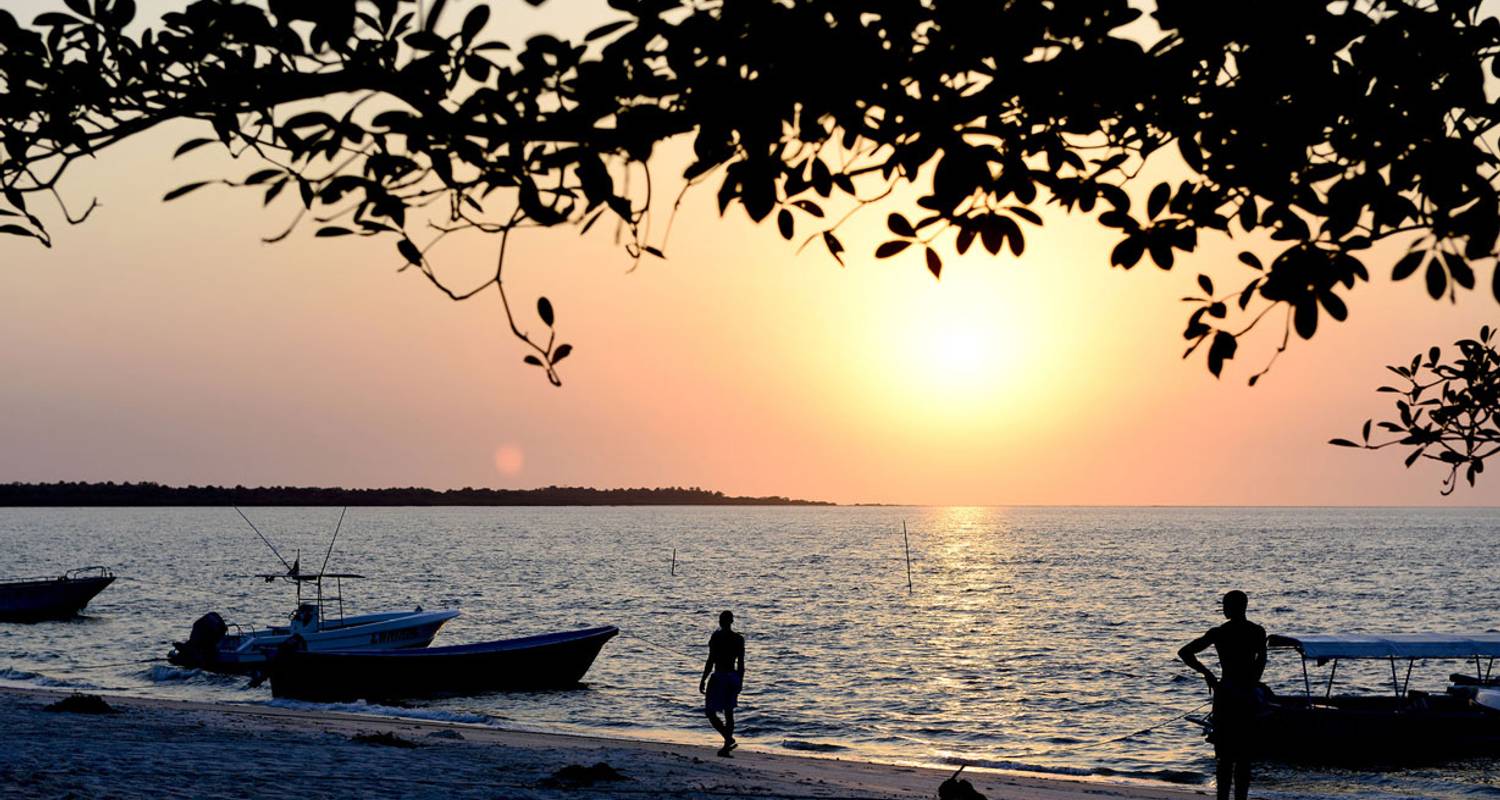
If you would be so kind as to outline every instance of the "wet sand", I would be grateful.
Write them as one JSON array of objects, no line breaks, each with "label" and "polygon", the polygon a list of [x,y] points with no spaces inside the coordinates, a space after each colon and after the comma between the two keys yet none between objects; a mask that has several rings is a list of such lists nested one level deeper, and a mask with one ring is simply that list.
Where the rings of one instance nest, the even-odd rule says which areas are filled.
[{"label": "wet sand", "polygon": [[[639,798],[828,798],[884,800],[934,797],[949,771],[765,752],[752,746],[739,748],[732,759],[715,758],[707,730],[703,747],[610,738],[524,732],[462,724],[246,705],[105,696],[119,714],[97,715],[46,712],[44,707],[70,694],[64,691],[2,688],[0,702],[0,797],[53,798],[405,797],[635,800]],[[964,776],[992,800],[1072,800],[1108,798],[1179,800],[1201,796],[1204,792],[1090,781],[1039,778],[966,770]],[[586,785],[551,781],[567,765],[590,766],[603,761],[625,778]],[[399,742],[376,744],[354,740],[367,734],[392,734]]]}]

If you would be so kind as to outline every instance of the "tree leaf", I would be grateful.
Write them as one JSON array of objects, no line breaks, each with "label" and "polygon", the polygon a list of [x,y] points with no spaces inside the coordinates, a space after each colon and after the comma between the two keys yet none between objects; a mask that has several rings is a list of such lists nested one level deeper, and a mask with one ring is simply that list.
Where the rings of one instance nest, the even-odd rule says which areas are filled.
[{"label": "tree leaf", "polygon": [[793,202],[793,205],[815,217],[820,218],[824,217],[824,212],[821,207],[809,200],[798,200]]},{"label": "tree leaf", "polygon": [[482,31],[490,16],[489,6],[481,4],[476,6],[466,15],[461,27],[461,38],[466,44],[472,41]]},{"label": "tree leaf", "polygon": [[1253,298],[1254,293],[1260,283],[1259,278],[1248,283],[1241,292],[1238,298],[1238,305],[1241,310],[1245,310]]},{"label": "tree leaf", "polygon": [[403,238],[397,242],[397,247],[398,251],[407,262],[411,264],[420,266],[423,261],[423,256],[419,248],[409,239]]},{"label": "tree leaf", "polygon": [[244,185],[256,185],[282,174],[282,171],[278,169],[265,169],[253,173],[244,180]]},{"label": "tree leaf", "polygon": [[1004,231],[994,216],[987,216],[978,221],[982,246],[992,255],[997,255],[1004,243]]},{"label": "tree leaf", "polygon": [[336,237],[349,235],[354,232],[346,228],[335,226],[327,226],[319,229],[315,234],[315,237]]},{"label": "tree leaf", "polygon": [[1254,196],[1249,196],[1244,198],[1238,213],[1238,220],[1242,228],[1247,232],[1251,231],[1257,227],[1259,222],[1258,206]]},{"label": "tree leaf", "polygon": [[181,197],[202,187],[209,184],[209,181],[203,181],[186,184],[170,191],[163,196],[163,201],[169,201]]},{"label": "tree leaf", "polygon": [[778,212],[777,219],[777,226],[782,237],[787,240],[791,240],[794,235],[794,221],[791,212],[787,209],[783,208]]},{"label": "tree leaf", "polygon": [[1425,274],[1426,286],[1429,295],[1434,299],[1441,299],[1445,292],[1447,285],[1447,274],[1435,259],[1428,264]]},{"label": "tree leaf", "polygon": [[892,257],[906,249],[911,243],[910,241],[894,240],[883,243],[878,247],[875,253],[876,258],[881,259]]},{"label": "tree leaf", "polygon": [[1427,257],[1427,251],[1413,250],[1404,255],[1396,264],[1393,270],[1392,281],[1401,281],[1413,275]]},{"label": "tree leaf", "polygon": [[839,239],[831,231],[824,231],[822,237],[826,247],[830,253],[841,266],[845,265],[840,255],[844,248]]},{"label": "tree leaf", "polygon": [[1163,182],[1154,187],[1149,196],[1147,206],[1147,214],[1150,219],[1155,219],[1167,205],[1171,196],[1171,186],[1167,183]]},{"label": "tree leaf", "polygon": [[464,61],[464,72],[471,79],[479,83],[483,83],[487,81],[492,67],[491,62],[483,58],[476,56],[471,56]]},{"label": "tree leaf", "polygon": [[914,228],[906,218],[900,214],[893,213],[888,216],[888,227],[891,232],[899,236],[910,238],[915,237],[916,234]]},{"label": "tree leaf", "polygon": [[178,147],[171,158],[175,159],[202,146],[216,142],[218,139],[202,138],[197,138],[188,140]]},{"label": "tree leaf", "polygon": [[1318,320],[1318,305],[1316,299],[1311,296],[1307,296],[1295,303],[1293,317],[1294,327],[1299,336],[1304,339],[1311,339],[1316,331]]},{"label": "tree leaf", "polygon": [[934,278],[940,278],[942,267],[942,262],[937,252],[932,247],[927,247],[925,253],[927,269],[933,274]]},{"label": "tree leaf", "polygon": [[279,194],[283,190],[287,183],[287,179],[283,178],[272,183],[266,191],[263,200],[263,205],[269,205]]},{"label": "tree leaf", "polygon": [[1210,371],[1216,378],[1220,376],[1224,362],[1233,358],[1237,350],[1237,339],[1231,334],[1225,331],[1217,331],[1214,337],[1208,353],[1208,366]]},{"label": "tree leaf", "polygon": [[1341,438],[1336,438],[1329,440],[1329,444],[1337,446],[1358,448],[1360,445],[1352,441]]},{"label": "tree leaf", "polygon": [[547,297],[543,296],[537,300],[537,311],[540,318],[549,327],[553,326],[554,322],[554,313],[552,305]]},{"label": "tree leaf", "polygon": [[1043,225],[1043,220],[1037,213],[1026,207],[1012,205],[1006,207],[1009,211],[1034,225],[1039,226]]},{"label": "tree leaf", "polygon": [[635,23],[635,20],[621,20],[615,22],[609,23],[594,29],[587,34],[584,39],[588,43],[606,37],[615,32]]},{"label": "tree leaf", "polygon": [[1206,295],[1211,297],[1214,294],[1214,290],[1212,280],[1206,275],[1200,274],[1197,279],[1198,284],[1202,289]]},{"label": "tree leaf", "polygon": [[1453,280],[1457,285],[1465,289],[1473,289],[1475,285],[1475,276],[1466,259],[1458,254],[1444,252],[1442,257]]},{"label": "tree leaf", "polygon": [[1138,237],[1130,237],[1119,242],[1113,249],[1111,255],[1111,264],[1129,270],[1137,264],[1144,253],[1144,248]]},{"label": "tree leaf", "polygon": [[404,41],[408,46],[418,50],[445,52],[449,49],[449,42],[442,37],[430,31],[423,30],[412,33],[405,37]]},{"label": "tree leaf", "polygon": [[1341,322],[1347,319],[1348,313],[1345,303],[1336,295],[1330,291],[1319,293],[1318,297],[1329,316],[1337,321]]},{"label": "tree leaf", "polygon": [[47,12],[41,14],[34,19],[33,25],[40,27],[45,26],[53,27],[57,26],[78,25],[83,24],[83,21],[70,15],[59,12]]},{"label": "tree leaf", "polygon": [[554,350],[551,356],[552,363],[555,364],[569,356],[573,349],[571,345],[565,343],[557,346]]}]

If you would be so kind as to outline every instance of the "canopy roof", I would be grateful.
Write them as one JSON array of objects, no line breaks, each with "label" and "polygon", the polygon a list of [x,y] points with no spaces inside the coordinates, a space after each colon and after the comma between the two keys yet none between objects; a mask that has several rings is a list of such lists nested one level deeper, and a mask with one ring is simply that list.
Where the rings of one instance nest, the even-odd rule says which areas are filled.
[{"label": "canopy roof", "polygon": [[1417,633],[1410,634],[1360,635],[1356,634],[1340,635],[1310,634],[1306,635],[1273,635],[1268,638],[1268,647],[1295,648],[1305,657],[1320,659],[1345,658],[1351,659],[1420,658],[1441,659],[1445,658],[1464,659],[1475,657],[1500,657],[1500,633],[1455,634],[1437,633]]}]

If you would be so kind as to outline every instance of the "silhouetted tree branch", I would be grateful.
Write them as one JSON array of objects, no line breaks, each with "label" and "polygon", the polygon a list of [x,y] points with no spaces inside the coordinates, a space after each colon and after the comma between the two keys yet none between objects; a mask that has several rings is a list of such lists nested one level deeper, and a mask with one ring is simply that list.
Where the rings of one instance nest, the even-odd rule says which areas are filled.
[{"label": "silhouetted tree branch", "polygon": [[[1484,469],[1485,459],[1500,452],[1500,354],[1495,347],[1495,331],[1485,325],[1476,339],[1464,339],[1455,343],[1460,355],[1451,362],[1444,362],[1439,346],[1413,357],[1409,364],[1386,367],[1402,379],[1403,386],[1381,386],[1378,391],[1401,395],[1395,404],[1399,419],[1364,423],[1359,440],[1333,439],[1330,444],[1376,450],[1392,446],[1411,446],[1404,463],[1408,468],[1421,459],[1437,460],[1449,468],[1441,493],[1450,495],[1457,486],[1460,469],[1471,487]],[[1396,437],[1385,441],[1371,441],[1372,424]]]},{"label": "silhouetted tree branch", "polygon": [[[529,336],[517,323],[502,280],[504,239],[520,227],[591,226],[612,216],[632,258],[665,256],[646,236],[652,205],[647,161],[666,139],[690,136],[694,159],[682,176],[690,185],[717,175],[720,212],[737,203],[756,222],[772,218],[784,238],[819,242],[842,264],[839,219],[881,202],[896,185],[916,185],[915,208],[887,210],[890,238],[874,249],[879,259],[915,252],[937,278],[949,248],[1021,256],[1039,204],[1087,214],[1119,234],[1109,262],[1127,270],[1147,259],[1167,270],[1205,234],[1266,236],[1239,257],[1249,274],[1222,293],[1203,275],[1184,332],[1188,356],[1206,343],[1207,367],[1217,376],[1262,319],[1284,320],[1281,346],[1314,336],[1321,318],[1346,319],[1348,293],[1370,277],[1370,247],[1393,237],[1408,248],[1392,269],[1394,281],[1418,274],[1435,300],[1476,288],[1476,265],[1487,266],[1500,299],[1497,111],[1484,86],[1500,48],[1500,20],[1481,14],[1481,0],[1278,0],[1232,5],[1186,0],[1158,0],[1148,19],[1124,0],[878,0],[859,4],[832,0],[610,0],[622,17],[575,41],[535,35],[518,47],[485,38],[491,8],[473,1],[445,16],[442,0],[420,21],[406,0],[268,0],[265,8],[216,0],[196,0],[138,35],[124,31],[136,13],[132,0],[64,0],[68,10],[43,13],[27,27],[0,10],[0,171],[5,233],[52,241],[29,201],[41,192],[61,204],[58,183],[73,162],[174,119],[203,120],[215,135],[182,144],[177,155],[211,144],[265,163],[244,178],[197,181],[167,193],[169,201],[214,182],[259,191],[267,205],[285,195],[296,205],[286,232],[312,219],[318,236],[388,236],[400,259],[454,301],[497,287],[510,325],[554,384],[569,345],[556,343],[550,302],[537,303],[548,336]],[[502,255],[493,278],[468,289],[451,289],[428,256],[431,243],[459,229],[500,235]],[[1162,154],[1187,166],[1185,179],[1130,191]],[[643,193],[629,190],[634,174],[645,176]]]}]

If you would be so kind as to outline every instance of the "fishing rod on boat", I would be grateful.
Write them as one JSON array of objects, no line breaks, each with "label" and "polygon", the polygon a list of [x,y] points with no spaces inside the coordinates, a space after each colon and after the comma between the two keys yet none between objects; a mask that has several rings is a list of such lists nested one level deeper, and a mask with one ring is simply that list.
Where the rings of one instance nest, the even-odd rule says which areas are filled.
[{"label": "fishing rod on boat", "polygon": [[325,553],[325,558],[319,570],[320,575],[326,572],[326,568],[333,548],[340,530],[344,518],[347,511],[347,505],[341,511],[336,528]]},{"label": "fishing rod on boat", "polygon": [[237,506],[233,506],[234,510],[239,514],[259,537],[271,550],[287,569],[290,574],[293,570],[293,565],[287,562],[271,542]]}]

